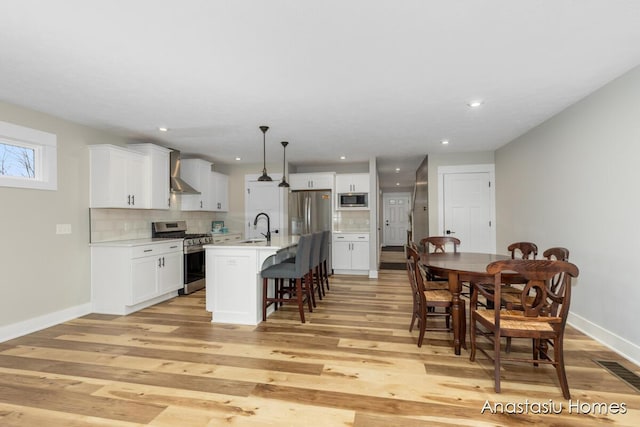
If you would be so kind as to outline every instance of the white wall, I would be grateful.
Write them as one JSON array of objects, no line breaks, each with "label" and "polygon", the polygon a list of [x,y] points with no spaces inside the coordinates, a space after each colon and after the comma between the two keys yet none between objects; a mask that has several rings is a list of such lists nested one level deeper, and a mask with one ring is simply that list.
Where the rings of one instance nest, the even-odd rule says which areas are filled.
[{"label": "white wall", "polygon": [[[127,142],[116,137],[40,113],[0,102],[0,120],[51,133],[57,134],[58,190],[52,191],[0,187],[0,234],[2,241],[0,247],[0,341],[45,324],[52,324],[86,313],[90,307],[89,218],[89,160],[87,145],[91,144],[108,143],[121,145]],[[73,234],[55,235],[56,224],[71,224]]]},{"label": "white wall", "polygon": [[573,289],[571,308],[571,323],[636,362],[640,361],[640,330],[637,326],[640,293],[639,278],[636,274],[640,244],[640,199],[636,187],[640,181],[640,68],[636,68],[507,145],[496,151],[497,251],[514,241],[527,240],[537,243],[540,253],[550,246],[564,246],[570,250],[570,260],[580,268],[580,275]]}]

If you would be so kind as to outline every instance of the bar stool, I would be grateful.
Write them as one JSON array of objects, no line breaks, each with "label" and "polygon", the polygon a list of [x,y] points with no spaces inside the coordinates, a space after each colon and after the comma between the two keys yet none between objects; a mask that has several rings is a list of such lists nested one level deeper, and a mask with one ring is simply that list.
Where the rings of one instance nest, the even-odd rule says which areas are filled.
[{"label": "bar stool", "polygon": [[322,244],[323,232],[314,232],[312,235],[312,242],[309,267],[310,267],[310,272],[309,277],[312,296],[312,302],[314,307],[316,306],[314,293],[317,289],[319,299],[322,300],[322,286],[320,274],[321,246]]},{"label": "bar stool", "polygon": [[[277,304],[290,301],[297,301],[301,322],[305,323],[303,295],[304,297],[306,294],[309,311],[312,312],[312,287],[309,285],[311,282],[308,277],[311,269],[310,262],[312,235],[303,235],[298,242],[296,253],[295,262],[279,262],[265,267],[261,272],[261,276],[263,279],[263,321],[266,321],[266,315],[267,309],[270,305],[275,303],[277,309]],[[288,281],[295,280],[295,291],[289,291],[285,299],[285,293],[280,292],[278,282]],[[268,291],[268,279],[274,279],[274,291],[273,296],[269,296]]]},{"label": "bar stool", "polygon": [[327,291],[330,289],[329,284],[328,262],[329,254],[329,244],[331,237],[331,231],[326,230],[321,233],[323,234],[322,238],[320,259],[321,281],[322,285],[323,295],[325,294],[325,286]]}]

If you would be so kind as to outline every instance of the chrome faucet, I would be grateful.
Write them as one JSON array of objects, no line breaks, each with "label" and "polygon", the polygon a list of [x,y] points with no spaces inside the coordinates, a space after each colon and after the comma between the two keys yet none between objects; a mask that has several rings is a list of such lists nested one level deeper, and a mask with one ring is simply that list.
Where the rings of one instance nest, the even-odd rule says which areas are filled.
[{"label": "chrome faucet", "polygon": [[267,220],[267,232],[266,234],[262,233],[261,234],[266,237],[267,243],[268,244],[270,244],[271,240],[270,223],[270,219],[269,215],[263,212],[257,214],[254,220],[254,228],[256,228],[258,220],[260,216],[265,216]]}]

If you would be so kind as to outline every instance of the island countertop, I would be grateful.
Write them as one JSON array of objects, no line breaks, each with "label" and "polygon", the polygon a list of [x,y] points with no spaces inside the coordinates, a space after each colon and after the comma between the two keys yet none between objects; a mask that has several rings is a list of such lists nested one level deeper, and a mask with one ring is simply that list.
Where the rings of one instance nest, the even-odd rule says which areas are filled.
[{"label": "island countertop", "polygon": [[211,245],[204,245],[204,249],[246,249],[251,248],[266,249],[276,251],[297,245],[300,236],[296,235],[290,235],[276,234],[272,236],[271,241],[268,245],[266,239],[249,239],[241,241],[233,241],[226,243]]}]

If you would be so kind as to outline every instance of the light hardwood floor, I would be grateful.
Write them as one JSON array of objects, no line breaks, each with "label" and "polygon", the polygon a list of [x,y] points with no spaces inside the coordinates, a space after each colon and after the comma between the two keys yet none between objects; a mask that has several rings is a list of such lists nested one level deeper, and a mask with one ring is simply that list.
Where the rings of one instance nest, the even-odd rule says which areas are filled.
[{"label": "light hardwood floor", "polygon": [[[640,425],[640,394],[595,363],[594,359],[614,360],[637,373],[639,368],[569,327],[566,339],[568,377],[574,404],[579,401],[582,405],[624,403],[627,414],[598,415],[599,411],[572,413],[558,386],[555,374],[549,366],[510,365],[504,368],[501,395],[493,392],[492,365],[480,357],[472,364],[465,349],[460,357],[453,355],[449,333],[428,333],[422,348],[416,347],[417,333],[407,331],[412,303],[405,271],[384,271],[377,280],[353,276],[333,276],[330,290],[303,326],[294,308],[286,306],[257,327],[212,324],[205,309],[203,291],[172,300],[127,316],[90,315],[0,344],[0,426],[218,426],[223,425],[328,426],[519,425]],[[484,405],[511,405],[527,401],[534,406],[528,413],[517,414],[482,412]],[[556,405],[561,414],[536,415],[536,404]],[[514,342],[514,351],[529,351],[528,343]]]}]

